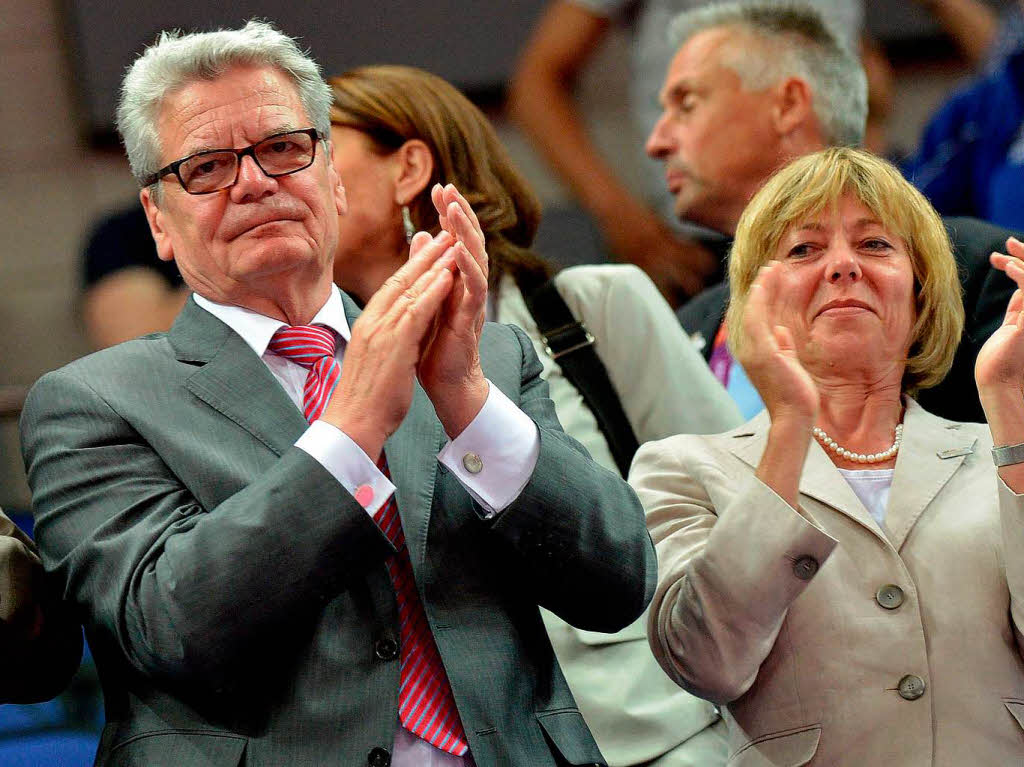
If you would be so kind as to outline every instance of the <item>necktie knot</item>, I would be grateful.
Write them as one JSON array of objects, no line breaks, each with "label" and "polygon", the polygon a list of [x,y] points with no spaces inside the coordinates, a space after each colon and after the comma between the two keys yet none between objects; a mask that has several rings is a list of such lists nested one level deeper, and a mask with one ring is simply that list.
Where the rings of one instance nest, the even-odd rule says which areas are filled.
[{"label": "necktie knot", "polygon": [[274,334],[268,346],[268,350],[305,368],[308,372],[303,392],[303,414],[310,424],[320,417],[340,377],[340,367],[335,357],[336,339],[333,331],[324,326],[284,326]]},{"label": "necktie knot", "polygon": [[314,325],[288,326],[277,329],[268,346],[269,350],[310,370],[317,362],[325,357],[334,358],[336,347],[336,339],[333,331],[322,326]]}]

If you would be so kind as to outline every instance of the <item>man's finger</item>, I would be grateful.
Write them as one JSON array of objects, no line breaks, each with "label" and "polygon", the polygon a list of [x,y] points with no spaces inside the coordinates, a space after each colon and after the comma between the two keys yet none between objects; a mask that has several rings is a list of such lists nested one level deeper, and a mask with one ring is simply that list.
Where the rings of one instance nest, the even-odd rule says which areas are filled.
[{"label": "man's finger", "polygon": [[442,303],[451,289],[455,280],[454,269],[454,254],[448,253],[429,270],[418,278],[415,283],[399,295],[389,308],[379,331],[387,329],[395,343],[410,341],[419,345],[424,335],[432,326]]},{"label": "man's finger", "polygon": [[[475,212],[469,203],[453,184],[448,184],[443,191],[443,197],[447,206],[454,202],[458,204],[478,236],[481,242],[485,240],[483,231]],[[451,216],[449,212],[449,220]]]},{"label": "man's finger", "polygon": [[441,258],[452,245],[454,240],[448,232],[442,231],[425,242],[421,239],[415,252],[411,251],[409,260],[384,282],[367,304],[366,310],[376,313],[383,313],[394,303],[398,296],[408,289]]},{"label": "man's finger", "polygon": [[447,217],[443,188],[440,184],[435,184],[431,190],[431,200],[437,212],[441,229],[454,233],[451,228],[451,225]]},{"label": "man's finger", "polygon": [[461,207],[456,203],[451,203],[448,208],[450,221],[454,222],[457,238],[464,243],[482,271],[486,275],[489,267],[484,238],[473,225]]},{"label": "man's finger", "polygon": [[463,303],[463,310],[474,317],[478,313],[484,311],[487,295],[487,279],[486,274],[478,261],[463,243],[459,242],[454,246],[456,262],[465,285],[468,301]]}]

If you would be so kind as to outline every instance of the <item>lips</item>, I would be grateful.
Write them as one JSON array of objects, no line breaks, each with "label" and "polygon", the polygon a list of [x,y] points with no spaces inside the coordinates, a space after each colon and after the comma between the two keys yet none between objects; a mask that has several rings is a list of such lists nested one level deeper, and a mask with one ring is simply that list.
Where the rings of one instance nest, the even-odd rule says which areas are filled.
[{"label": "lips", "polygon": [[291,211],[273,210],[232,224],[228,229],[227,235],[229,239],[234,239],[245,234],[252,232],[258,228],[268,224],[279,223],[290,221],[297,221],[301,218]]},{"label": "lips", "polygon": [[815,316],[819,316],[831,310],[856,309],[865,310],[874,313],[874,309],[865,302],[854,299],[837,299],[827,303],[819,309]]},{"label": "lips", "polygon": [[688,174],[684,171],[677,169],[671,169],[665,172],[665,179],[668,190],[672,193],[677,192],[685,182]]}]

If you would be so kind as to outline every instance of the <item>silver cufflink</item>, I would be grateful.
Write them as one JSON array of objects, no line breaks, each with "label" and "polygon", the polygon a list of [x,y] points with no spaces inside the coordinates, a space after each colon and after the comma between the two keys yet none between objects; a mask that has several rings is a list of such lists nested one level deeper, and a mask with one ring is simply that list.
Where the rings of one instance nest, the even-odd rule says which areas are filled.
[{"label": "silver cufflink", "polygon": [[469,472],[473,474],[477,474],[481,472],[483,468],[483,462],[477,453],[469,452],[464,455],[462,461],[464,468]]}]

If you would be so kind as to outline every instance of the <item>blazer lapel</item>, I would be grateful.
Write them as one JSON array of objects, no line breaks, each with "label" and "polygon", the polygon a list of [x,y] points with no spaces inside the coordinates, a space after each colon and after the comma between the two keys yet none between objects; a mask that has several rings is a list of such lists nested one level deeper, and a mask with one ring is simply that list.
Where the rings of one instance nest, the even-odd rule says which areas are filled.
[{"label": "blazer lapel", "polygon": [[[800,479],[800,493],[823,503],[857,522],[884,543],[889,543],[880,528],[816,440],[812,439]],[[740,438],[746,436],[731,451],[742,460],[756,469],[765,449],[770,422],[767,411],[763,411],[746,425],[734,432],[734,437]]]},{"label": "blazer lapel", "polygon": [[248,432],[279,456],[287,451],[308,426],[302,414],[263,362],[245,342],[230,328],[190,299],[169,333],[169,338],[179,360],[202,365],[186,380],[186,387],[196,396]]},{"label": "blazer lapel", "polygon": [[974,452],[976,438],[959,431],[958,424],[945,421],[926,412],[912,399],[907,396],[903,439],[898,457],[885,518],[885,529],[893,546],[899,551],[917,520],[942,488],[960,467],[966,456]]},{"label": "blazer lapel", "polygon": [[412,405],[396,432],[385,442],[385,450],[392,481],[396,488],[396,500],[411,560],[418,572],[425,561],[427,536],[438,466],[436,456],[443,445],[443,431],[428,397],[417,382],[415,386]]}]

